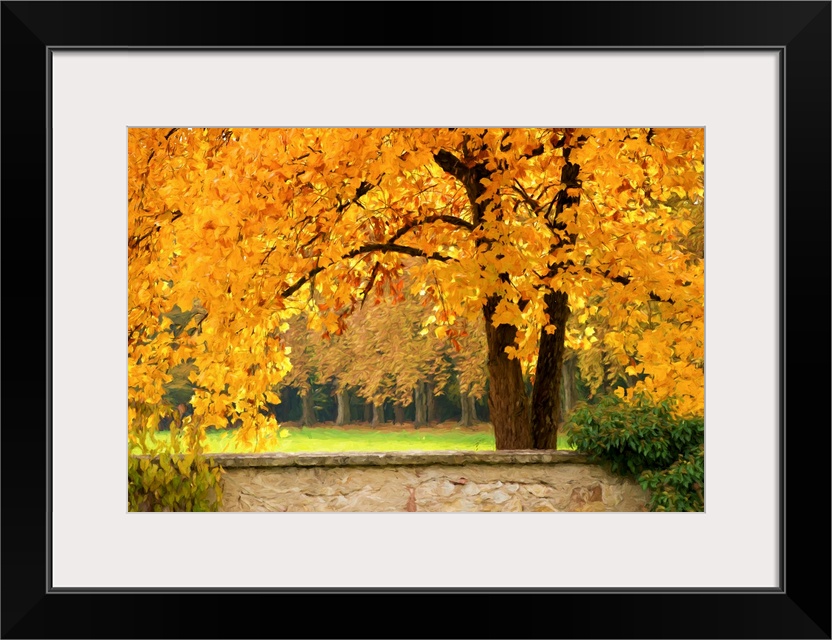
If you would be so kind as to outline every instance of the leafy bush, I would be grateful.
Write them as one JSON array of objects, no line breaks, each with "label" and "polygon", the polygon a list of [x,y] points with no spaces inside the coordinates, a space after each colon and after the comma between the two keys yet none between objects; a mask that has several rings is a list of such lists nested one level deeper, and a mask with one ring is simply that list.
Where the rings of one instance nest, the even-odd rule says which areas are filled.
[{"label": "leafy bush", "polygon": [[651,511],[704,511],[704,445],[699,445],[696,449],[682,456],[668,468],[660,471],[645,471],[637,478],[643,488],[650,490],[651,494]]},{"label": "leafy bush", "polygon": [[203,441],[206,437],[205,430],[195,425],[191,416],[182,417],[182,412],[175,412],[171,417],[169,437],[163,440],[155,437],[161,415],[150,407],[141,407],[128,435],[128,511],[218,511],[222,503],[221,476],[224,470],[204,455]]},{"label": "leafy bush", "polygon": [[130,511],[217,511],[221,505],[222,497],[220,478],[222,470],[202,455],[161,453],[156,458],[131,456],[128,462],[128,507]]},{"label": "leafy bush", "polygon": [[643,488],[651,492],[650,507],[652,511],[704,511],[704,420],[700,417],[679,417],[674,412],[675,402],[672,398],[655,403],[645,395],[637,396],[628,402],[611,394],[593,405],[581,405],[572,412],[567,427],[568,438],[577,450],[588,454],[593,461],[606,464],[612,472],[635,478]]}]

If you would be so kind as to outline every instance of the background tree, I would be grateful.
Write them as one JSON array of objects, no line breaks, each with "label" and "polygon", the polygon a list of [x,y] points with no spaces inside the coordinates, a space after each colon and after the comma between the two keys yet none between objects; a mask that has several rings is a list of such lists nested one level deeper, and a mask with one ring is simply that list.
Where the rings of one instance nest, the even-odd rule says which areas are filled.
[{"label": "background tree", "polygon": [[304,425],[314,425],[318,422],[315,410],[314,393],[313,386],[319,376],[321,343],[320,334],[307,329],[308,318],[304,312],[288,320],[288,328],[283,336],[286,346],[284,350],[291,364],[291,369],[283,379],[282,386],[291,386],[298,390],[301,401],[302,410],[301,421]]},{"label": "background tree", "polygon": [[452,353],[452,357],[458,381],[461,412],[460,425],[465,426],[470,426],[478,421],[476,406],[476,400],[486,395],[487,369],[487,348],[484,328],[482,319],[478,318],[470,321],[463,320],[458,324],[459,328],[454,339],[456,347]]}]

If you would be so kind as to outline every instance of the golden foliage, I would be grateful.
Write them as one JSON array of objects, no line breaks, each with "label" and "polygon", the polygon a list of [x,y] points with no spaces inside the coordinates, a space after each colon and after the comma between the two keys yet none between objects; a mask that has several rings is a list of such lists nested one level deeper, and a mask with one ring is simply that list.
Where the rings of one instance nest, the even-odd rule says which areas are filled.
[{"label": "golden foliage", "polygon": [[[446,338],[453,322],[479,322],[485,298],[500,295],[497,321],[517,326],[519,338],[511,353],[533,372],[540,330],[553,331],[543,307],[543,294],[550,289],[566,291],[573,314],[568,346],[585,351],[602,347],[605,360],[632,367],[637,385],[659,397],[681,395],[688,410],[703,413],[704,263],[693,233],[702,228],[704,137],[701,129],[129,129],[128,201],[129,223],[129,381],[131,406],[163,406],[164,387],[174,368],[190,362],[195,421],[204,427],[242,421],[240,437],[253,439],[278,427],[262,411],[274,388],[303,358],[287,351],[283,335],[299,315],[326,340],[344,333],[348,319],[373,292],[395,297],[428,295],[434,305],[432,330],[437,339]],[[483,190],[472,207],[467,188],[442,168],[450,157],[469,169],[483,165],[489,173],[477,181]],[[579,181],[567,190],[573,201],[556,215],[552,206],[568,162],[580,165]],[[408,292],[393,289],[406,271]],[[173,323],[170,313],[187,315],[186,325]]]}]

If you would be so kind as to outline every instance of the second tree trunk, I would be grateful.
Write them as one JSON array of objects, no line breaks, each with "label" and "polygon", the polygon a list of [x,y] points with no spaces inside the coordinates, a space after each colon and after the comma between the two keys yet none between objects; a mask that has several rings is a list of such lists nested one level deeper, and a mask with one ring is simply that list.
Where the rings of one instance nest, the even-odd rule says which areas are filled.
[{"label": "second tree trunk", "polygon": [[550,292],[544,296],[545,310],[549,317],[549,323],[555,325],[555,331],[551,334],[543,330],[541,334],[531,409],[534,443],[534,449],[557,449],[558,424],[561,417],[561,384],[562,380],[565,333],[565,327],[569,315],[568,296],[563,292]]}]

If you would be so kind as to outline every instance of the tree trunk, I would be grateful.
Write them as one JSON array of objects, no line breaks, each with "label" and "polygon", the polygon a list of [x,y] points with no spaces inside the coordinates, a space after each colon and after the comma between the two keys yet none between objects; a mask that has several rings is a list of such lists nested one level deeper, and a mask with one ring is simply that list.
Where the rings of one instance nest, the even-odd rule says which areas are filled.
[{"label": "tree trunk", "polygon": [[516,359],[509,359],[505,351],[506,346],[515,346],[516,327],[509,325],[501,324],[495,328],[491,321],[501,297],[495,295],[491,295],[483,308],[488,348],[489,391],[488,398],[489,413],[494,429],[497,450],[518,449],[529,449],[534,445],[529,412],[529,401],[524,384],[520,362]]},{"label": "tree trunk", "polygon": [[475,402],[476,404],[476,398],[472,395],[468,393],[467,398],[469,405],[469,416],[472,424],[475,424],[479,421],[477,416]]},{"label": "tree trunk", "polygon": [[373,403],[372,408],[372,419],[371,423],[373,427],[384,423],[384,407],[383,403],[379,404]]},{"label": "tree trunk", "polygon": [[469,427],[473,424],[472,423],[470,413],[470,404],[468,400],[468,394],[461,391],[460,394],[461,416],[460,423],[459,421],[460,426]]},{"label": "tree trunk", "polygon": [[341,426],[350,423],[351,419],[350,411],[349,394],[348,390],[345,388],[337,392],[336,399],[337,397],[337,408],[336,425]]},{"label": "tree trunk", "polygon": [[425,388],[425,382],[418,382],[414,390],[415,414],[414,427],[416,428],[426,425],[426,420],[427,406]]},{"label": "tree trunk", "polygon": [[[488,404],[491,421],[494,427],[497,450],[532,448],[533,442],[529,410],[529,400],[523,380],[521,366],[518,360],[510,360],[504,350],[508,346],[514,346],[516,327],[502,324],[496,327],[492,326],[492,319],[500,299],[500,295],[490,295],[483,308],[488,346],[488,365],[490,386]],[[491,177],[492,172],[486,168],[486,163],[480,162],[471,165],[467,157],[462,161],[447,150],[442,150],[433,155],[435,162],[444,170],[459,180],[465,188],[470,203],[473,223],[476,227],[481,224],[484,212],[492,204],[490,200],[479,201],[486,188],[481,180]],[[508,280],[508,274],[501,274],[501,278]],[[486,240],[480,239],[478,243]]]},{"label": "tree trunk", "polygon": [[364,422],[367,423],[371,422],[372,418],[373,411],[373,407],[372,403],[368,402],[364,404]]},{"label": "tree trunk", "polygon": [[[550,291],[544,295],[545,311],[549,317],[549,323],[555,325],[555,331],[551,334],[541,330],[540,343],[533,391],[531,417],[535,449],[556,449],[558,425],[561,418],[561,390],[566,329],[566,323],[569,316],[568,297],[566,293],[558,291]],[[546,220],[553,232],[567,233],[568,229],[564,220],[559,220],[559,216],[568,207],[579,202],[580,195],[569,195],[569,190],[580,187],[581,183],[578,179],[580,164],[570,162],[571,148],[565,147],[563,153],[566,161],[561,172],[561,182],[563,186],[555,198],[556,204],[554,217]],[[561,245],[575,245],[576,235],[570,232],[565,238],[561,237]]]},{"label": "tree trunk", "polygon": [[431,381],[426,384],[427,415],[427,423],[435,423],[439,421],[438,419],[435,395],[435,384]]},{"label": "tree trunk", "polygon": [[544,295],[545,310],[549,317],[549,323],[555,325],[555,333],[549,334],[544,329],[541,333],[534,387],[532,395],[532,425],[535,449],[556,449],[559,420],[561,419],[561,391],[566,324],[569,314],[568,297],[565,292],[549,292]]},{"label": "tree trunk", "polygon": [[317,423],[313,398],[311,388],[309,391],[301,392],[302,412],[301,422],[305,426],[311,426]]},{"label": "tree trunk", "polygon": [[397,402],[394,405],[394,422],[397,424],[403,424],[405,420],[404,414],[405,415],[404,407],[401,403]]},{"label": "tree trunk", "polygon": [[561,400],[561,408],[559,422],[561,426],[564,424],[566,417],[575,405],[577,396],[576,377],[577,373],[576,368],[576,357],[573,353],[568,356],[564,355]]}]

